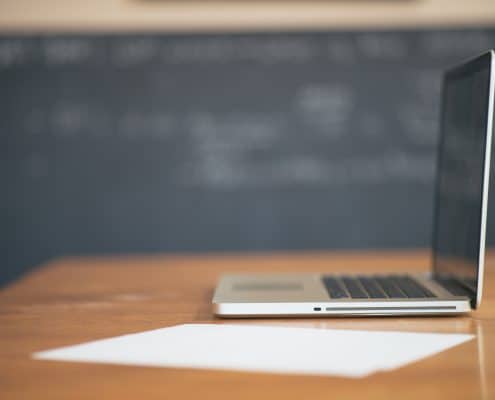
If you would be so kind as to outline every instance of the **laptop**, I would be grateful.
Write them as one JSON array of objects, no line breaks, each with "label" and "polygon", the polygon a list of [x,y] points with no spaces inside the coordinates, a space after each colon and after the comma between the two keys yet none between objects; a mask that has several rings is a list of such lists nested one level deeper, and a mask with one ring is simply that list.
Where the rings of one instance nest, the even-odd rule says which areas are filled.
[{"label": "laptop", "polygon": [[221,277],[212,300],[215,314],[221,317],[318,316],[409,315],[447,315],[464,313],[477,308],[481,304],[484,263],[491,147],[493,124],[495,81],[495,51],[491,51],[447,71],[443,78],[442,103],[434,217],[432,270],[427,274],[353,274],[348,272],[330,275],[319,274],[225,275]]}]

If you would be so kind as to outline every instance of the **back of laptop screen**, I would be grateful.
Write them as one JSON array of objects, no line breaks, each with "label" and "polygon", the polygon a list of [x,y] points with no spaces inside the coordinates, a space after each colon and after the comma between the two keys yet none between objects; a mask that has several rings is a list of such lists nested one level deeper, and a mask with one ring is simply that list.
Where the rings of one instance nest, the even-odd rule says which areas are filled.
[{"label": "back of laptop screen", "polygon": [[480,239],[483,234],[482,216],[484,188],[485,161],[489,112],[491,54],[486,54],[469,63],[448,72],[445,76],[443,89],[440,142],[438,158],[437,185],[433,243],[434,271],[436,275],[454,276],[462,280],[477,292],[480,261]]}]

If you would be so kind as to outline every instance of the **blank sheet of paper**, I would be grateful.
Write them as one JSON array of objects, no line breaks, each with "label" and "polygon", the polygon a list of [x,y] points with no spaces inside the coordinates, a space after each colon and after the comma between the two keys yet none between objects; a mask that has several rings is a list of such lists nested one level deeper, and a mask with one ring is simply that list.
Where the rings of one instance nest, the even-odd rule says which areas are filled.
[{"label": "blank sheet of paper", "polygon": [[461,334],[452,334],[334,330],[306,328],[242,325],[187,324],[111,338],[32,354],[36,359],[162,367],[212,369],[292,374],[303,374],[354,377],[363,377],[378,371],[397,368],[443,351],[472,339],[473,335]]}]

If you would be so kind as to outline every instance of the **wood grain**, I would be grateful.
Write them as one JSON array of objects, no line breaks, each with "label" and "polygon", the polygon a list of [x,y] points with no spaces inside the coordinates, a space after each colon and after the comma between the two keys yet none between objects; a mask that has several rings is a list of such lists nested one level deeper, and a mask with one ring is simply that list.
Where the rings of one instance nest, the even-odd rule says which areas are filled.
[{"label": "wood grain", "polygon": [[[48,263],[0,292],[0,390],[2,399],[32,398],[43,399],[144,399],[209,398],[222,399],[355,399],[381,399],[395,397],[403,399],[432,398],[459,399],[495,398],[495,263],[489,258],[484,300],[481,308],[469,315],[454,317],[349,318],[321,319],[219,320],[212,316],[210,304],[213,289],[220,274],[224,272],[327,272],[347,270],[360,271],[375,271],[427,270],[429,258],[426,252],[394,253],[299,253],[238,255],[198,255],[106,257],[100,258],[64,258]],[[239,323],[243,324],[262,323],[328,328],[474,333],[477,339],[435,356],[394,371],[379,373],[359,380],[327,377],[309,377],[233,372],[222,372],[53,362],[29,359],[32,352],[92,340],[190,322]]]}]

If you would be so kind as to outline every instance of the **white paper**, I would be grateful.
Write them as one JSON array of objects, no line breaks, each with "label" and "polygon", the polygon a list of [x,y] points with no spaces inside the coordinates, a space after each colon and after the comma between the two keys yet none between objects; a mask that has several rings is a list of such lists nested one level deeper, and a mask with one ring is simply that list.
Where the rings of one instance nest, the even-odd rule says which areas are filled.
[{"label": "white paper", "polygon": [[106,339],[35,353],[34,358],[48,360],[89,362],[161,367],[215,369],[292,374],[326,375],[350,377],[362,377],[379,371],[397,368],[448,349],[472,339],[473,335],[461,334],[451,334],[336,330],[290,327],[206,324],[187,324]]}]

